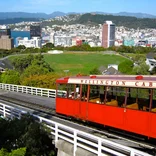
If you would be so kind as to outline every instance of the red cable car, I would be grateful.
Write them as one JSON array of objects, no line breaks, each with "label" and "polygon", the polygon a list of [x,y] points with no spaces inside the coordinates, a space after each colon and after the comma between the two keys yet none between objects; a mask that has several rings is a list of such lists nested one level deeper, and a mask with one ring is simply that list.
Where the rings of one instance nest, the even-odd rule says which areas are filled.
[{"label": "red cable car", "polygon": [[[56,111],[58,113],[88,121],[89,121],[116,128],[131,132],[142,135],[152,138],[156,138],[156,130],[155,126],[156,120],[156,76],[150,76],[122,75],[100,75],[82,76],[78,75],[80,76],[62,78],[57,80]],[[64,94],[60,94],[59,90],[65,90]]]}]

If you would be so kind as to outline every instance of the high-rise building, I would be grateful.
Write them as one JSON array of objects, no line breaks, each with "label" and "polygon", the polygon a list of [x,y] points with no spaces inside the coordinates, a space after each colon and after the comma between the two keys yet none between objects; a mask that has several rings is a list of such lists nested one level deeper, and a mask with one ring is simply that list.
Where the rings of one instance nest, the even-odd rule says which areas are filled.
[{"label": "high-rise building", "polygon": [[11,37],[11,30],[9,29],[0,29],[0,37],[3,36],[7,36]]},{"label": "high-rise building", "polygon": [[102,37],[102,47],[107,48],[111,46],[114,46],[115,40],[115,24],[112,23],[112,21],[107,21],[103,24]]},{"label": "high-rise building", "polygon": [[17,38],[17,42],[18,46],[21,45],[23,45],[27,48],[32,48],[30,47],[37,48],[41,48],[41,38],[39,37],[34,37],[29,40],[28,37],[26,37],[22,39],[21,38]]},{"label": "high-rise building", "polygon": [[13,48],[14,46],[14,42],[13,38],[8,37],[10,36],[5,35],[3,36],[1,36],[0,39],[0,49],[5,49],[9,50]]},{"label": "high-rise building", "polygon": [[36,37],[40,37],[41,39],[41,29],[40,25],[31,25],[30,28],[30,38]]}]

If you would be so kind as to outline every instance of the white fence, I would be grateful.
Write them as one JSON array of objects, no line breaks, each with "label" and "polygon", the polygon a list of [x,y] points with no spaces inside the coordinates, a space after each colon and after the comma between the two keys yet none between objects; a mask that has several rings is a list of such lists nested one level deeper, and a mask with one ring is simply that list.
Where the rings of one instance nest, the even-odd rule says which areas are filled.
[{"label": "white fence", "polygon": [[[108,155],[125,156],[129,155],[130,156],[150,156],[149,154],[136,150],[132,148],[127,147],[99,137],[86,133],[81,131],[64,125],[50,120],[40,116],[34,115],[34,117],[38,119],[41,122],[45,124],[51,129],[51,133],[55,139],[53,140],[56,142],[61,139],[70,143],[73,145],[73,156],[76,156],[76,153],[78,149],[79,148],[83,149],[92,153],[98,156],[103,156],[107,153]],[[20,118],[23,113],[25,114],[26,112],[11,106],[6,105],[2,103],[0,103],[0,112],[1,116],[9,118],[17,117]]]},{"label": "white fence", "polygon": [[[38,88],[26,86],[16,85],[8,84],[0,83],[0,89],[8,91],[10,91],[24,93],[34,95],[43,96],[51,98],[55,98],[56,96],[56,90],[52,89]],[[58,91],[58,94],[60,94],[66,91]]]}]

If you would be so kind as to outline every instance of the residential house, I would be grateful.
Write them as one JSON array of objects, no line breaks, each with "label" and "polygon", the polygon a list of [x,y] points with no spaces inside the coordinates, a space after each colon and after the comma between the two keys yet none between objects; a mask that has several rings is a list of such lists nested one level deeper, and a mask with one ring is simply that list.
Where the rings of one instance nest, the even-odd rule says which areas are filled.
[{"label": "residential house", "polygon": [[147,54],[146,57],[146,64],[150,66],[149,71],[152,71],[155,66],[156,68],[156,53],[152,52],[151,52]]}]

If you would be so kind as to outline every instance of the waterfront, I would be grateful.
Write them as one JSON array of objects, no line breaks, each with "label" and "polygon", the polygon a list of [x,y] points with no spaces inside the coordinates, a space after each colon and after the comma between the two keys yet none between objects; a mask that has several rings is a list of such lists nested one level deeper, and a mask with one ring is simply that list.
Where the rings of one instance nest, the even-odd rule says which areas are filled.
[{"label": "waterfront", "polygon": [[11,37],[14,38],[14,45],[16,45],[16,38],[19,37],[23,37],[21,38],[28,37],[30,40],[30,31],[11,31]]}]

